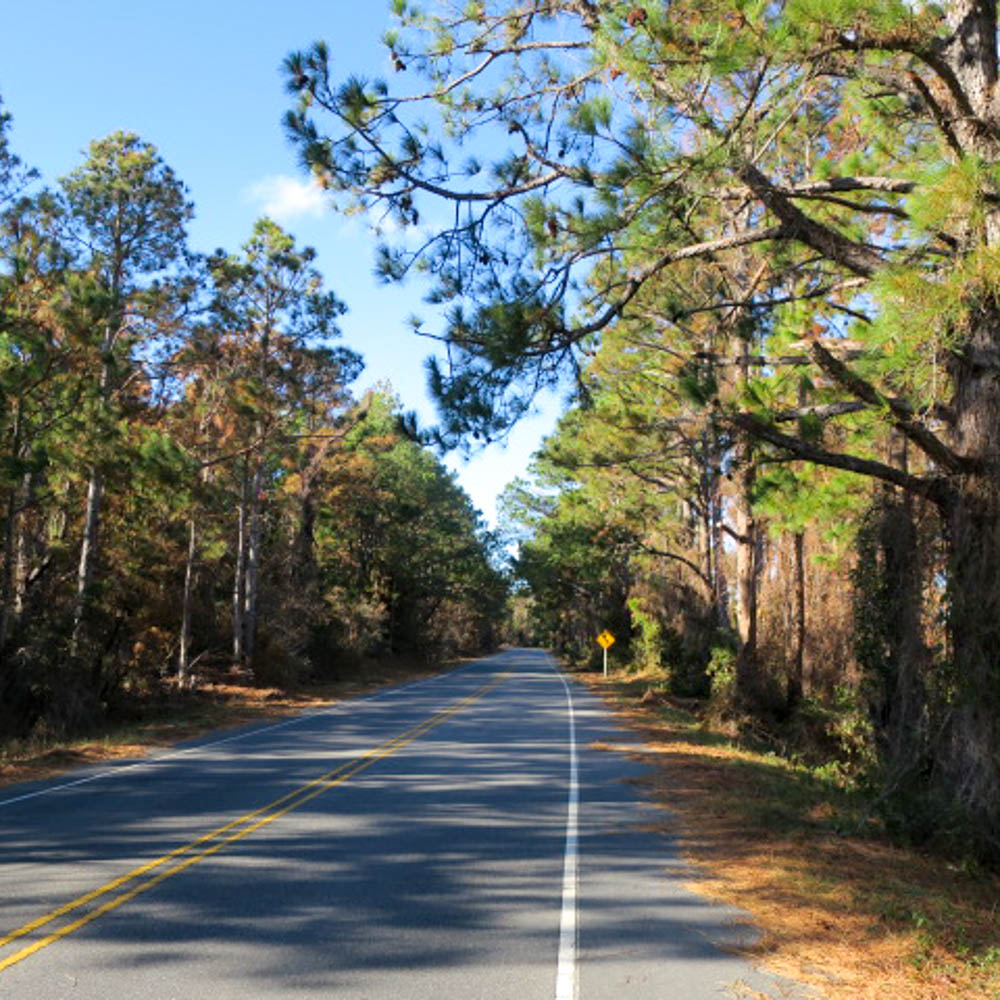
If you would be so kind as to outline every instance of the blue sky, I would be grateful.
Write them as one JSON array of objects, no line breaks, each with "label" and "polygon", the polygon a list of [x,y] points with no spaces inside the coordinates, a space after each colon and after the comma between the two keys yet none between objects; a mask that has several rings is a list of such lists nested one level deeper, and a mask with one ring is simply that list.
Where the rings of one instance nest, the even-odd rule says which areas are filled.
[{"label": "blue sky", "polygon": [[[388,3],[338,0],[200,0],[35,0],[30,4],[6,4],[0,30],[0,96],[13,117],[12,148],[50,184],[77,166],[90,140],[123,128],[153,143],[189,189],[197,213],[189,233],[195,250],[235,249],[249,237],[254,218],[267,211],[304,245],[314,246],[327,283],[350,307],[341,325],[346,343],[364,354],[367,366],[357,388],[388,379],[407,409],[416,410],[425,424],[436,417],[425,390],[423,360],[434,344],[407,331],[405,317],[418,312],[432,331],[434,311],[423,303],[420,284],[386,287],[372,277],[373,243],[363,220],[334,215],[309,187],[282,132],[279,121],[288,104],[279,68],[286,54],[322,38],[328,42],[336,75],[382,76],[392,73],[378,39],[389,22]],[[455,455],[446,459],[477,506],[492,520],[495,496],[509,480],[523,473],[532,451],[554,423],[559,403],[549,399],[543,413],[516,428],[505,448],[494,444],[467,463]]]}]

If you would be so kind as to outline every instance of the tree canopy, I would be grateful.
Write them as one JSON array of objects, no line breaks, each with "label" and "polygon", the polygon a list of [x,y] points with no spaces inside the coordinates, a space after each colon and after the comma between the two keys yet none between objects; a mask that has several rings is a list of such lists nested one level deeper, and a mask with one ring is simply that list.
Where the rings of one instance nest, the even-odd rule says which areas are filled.
[{"label": "tree canopy", "polygon": [[[433,277],[433,301],[451,304],[438,335],[448,348],[448,367],[431,365],[431,384],[443,408],[445,437],[498,435],[525,412],[538,389],[571,374],[584,410],[594,407],[594,390],[627,398],[632,382],[611,372],[608,340],[624,346],[613,362],[659,372],[656,432],[631,443],[663,465],[696,443],[709,473],[736,485],[722,495],[723,521],[736,547],[739,641],[735,688],[745,702],[759,684],[757,595],[765,520],[761,497],[782,482],[787,500],[802,489],[771,469],[781,463],[804,483],[817,467],[879,486],[882,504],[930,504],[939,520],[947,639],[932,712],[941,735],[919,766],[941,796],[983,830],[1000,830],[1000,672],[993,653],[1000,642],[1000,469],[994,443],[1000,435],[998,225],[997,7],[991,0],[880,3],[792,1],[782,4],[677,0],[666,4],[541,0],[418,6],[399,0],[385,41],[395,73],[392,82],[334,78],[324,45],[288,57],[285,76],[296,101],[285,122],[303,163],[338,197],[422,238],[384,242],[376,263],[388,281],[420,269]],[[634,418],[619,412],[627,436]]]}]

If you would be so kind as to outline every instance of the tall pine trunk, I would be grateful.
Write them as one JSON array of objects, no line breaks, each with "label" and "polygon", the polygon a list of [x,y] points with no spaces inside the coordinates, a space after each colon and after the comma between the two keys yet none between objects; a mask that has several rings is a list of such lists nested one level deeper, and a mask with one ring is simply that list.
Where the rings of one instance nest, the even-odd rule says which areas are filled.
[{"label": "tall pine trunk", "polygon": [[245,659],[244,610],[245,597],[247,540],[249,493],[249,473],[245,462],[241,476],[236,555],[232,598],[233,658],[235,664],[242,665]]},{"label": "tall pine trunk", "polygon": [[262,528],[261,499],[261,492],[263,484],[263,467],[259,461],[255,468],[250,494],[247,554],[246,561],[246,577],[244,589],[244,611],[243,618],[244,640],[244,655],[248,662],[252,661],[257,622],[257,615],[259,599],[259,575]]},{"label": "tall pine trunk", "polygon": [[[761,693],[760,688],[758,653],[758,587],[761,564],[761,541],[760,530],[753,506],[753,497],[756,480],[756,469],[753,442],[749,435],[743,434],[736,450],[737,474],[737,494],[735,500],[735,514],[737,538],[737,580],[739,596],[737,611],[737,623],[740,640],[740,647],[736,664],[736,698],[745,707],[755,707]],[[750,381],[750,364],[751,338],[745,337],[742,343],[741,381],[745,387]]]},{"label": "tall pine trunk", "polygon": [[715,590],[715,627],[721,631],[731,630],[730,609],[730,591],[725,569],[725,549],[723,539],[723,502],[717,482],[711,497],[711,528],[712,578]]},{"label": "tall pine trunk", "polygon": [[103,495],[103,474],[96,466],[91,469],[88,484],[81,547],[77,573],[76,600],[74,610],[73,628],[71,642],[71,655],[76,655],[84,621],[90,602],[94,566],[98,549],[100,514]]},{"label": "tall pine trunk", "polygon": [[756,691],[757,672],[759,547],[759,529],[749,501],[743,496],[737,499],[736,530],[739,536],[736,553],[738,597],[736,618],[741,645],[738,660],[738,686],[741,697],[752,699]]},{"label": "tall pine trunk", "polygon": [[182,608],[177,671],[177,683],[182,687],[187,679],[190,661],[191,613],[191,603],[194,584],[197,543],[196,521],[193,516],[188,522],[188,547],[182,596]]},{"label": "tall pine trunk", "polygon": [[[23,514],[17,518],[17,528],[15,537],[14,556],[12,610],[13,625],[15,629],[20,625],[27,605],[30,571],[31,547],[28,520]],[[36,498],[36,473],[28,471],[23,478],[22,500],[25,507],[29,507]],[[59,530],[50,530],[50,542],[62,536]],[[48,554],[37,569],[37,574],[42,572],[50,557]]]},{"label": "tall pine trunk", "polygon": [[[91,468],[89,474],[82,540],[77,575],[77,587],[70,649],[72,657],[76,655],[83,625],[89,607],[95,566],[98,553],[100,518],[104,487],[103,471],[96,462]],[[101,346],[102,363],[99,384],[99,389],[102,408],[107,410],[111,396],[112,380],[111,353],[113,349],[117,332],[121,324],[121,317],[116,314],[115,319],[106,326]],[[118,285],[116,280],[111,289],[112,297],[117,301],[119,293]]]},{"label": "tall pine trunk", "polygon": [[[949,554],[949,632],[953,666],[951,710],[943,761],[939,766],[940,787],[971,819],[981,850],[1000,860],[1000,362],[1000,305],[991,289],[978,285],[967,290],[979,309],[969,322],[965,350],[953,352],[953,410],[956,450],[969,462],[970,471],[953,476],[949,495],[939,504],[947,527]],[[945,20],[954,37],[947,56],[957,84],[970,112],[955,117],[955,135],[963,151],[993,166],[1000,162],[998,87],[997,8],[994,0],[953,0],[945,6]],[[986,216],[980,232],[991,251],[1000,248],[1000,214],[994,206]]]},{"label": "tall pine trunk", "polygon": [[996,478],[970,477],[960,484],[951,507],[949,522],[950,561],[949,574],[950,606],[950,627],[955,693],[943,772],[944,786],[954,796],[958,804],[971,815],[995,857],[1000,859],[1000,490]]},{"label": "tall pine trunk", "polygon": [[17,490],[12,488],[8,503],[8,507],[5,519],[3,587],[2,600],[0,604],[0,658],[2,658],[13,626],[15,581],[15,546]]},{"label": "tall pine trunk", "polygon": [[[8,641],[13,624],[16,583],[15,552],[19,497],[19,484],[14,484],[11,488],[8,500],[4,532],[4,563],[2,585],[2,594],[0,594],[0,657],[2,657]],[[22,409],[21,399],[17,399],[15,404],[10,454],[16,459],[20,458],[21,444]]]},{"label": "tall pine trunk", "polygon": [[973,328],[969,351],[955,363],[953,404],[958,451],[977,465],[975,472],[956,477],[943,510],[948,530],[949,560],[950,636],[952,652],[954,698],[942,773],[943,787],[974,821],[988,851],[1000,859],[1000,370],[994,365],[980,365],[971,360],[975,356],[995,357],[1000,349],[1000,306],[993,306],[982,314]]},{"label": "tall pine trunk", "polygon": [[315,588],[318,575],[315,548],[315,507],[311,491],[311,484],[306,482],[299,500],[299,516],[293,548],[293,576],[301,592],[311,594]]},{"label": "tall pine trunk", "polygon": [[[182,686],[186,680],[191,664],[191,606],[198,575],[197,571],[198,537],[196,515],[192,513],[188,523],[188,544],[182,598],[182,607],[179,643],[177,678],[178,685]],[[211,473],[207,465],[200,470],[199,481],[202,485],[208,483]],[[205,430],[204,421],[199,432],[203,434]]]},{"label": "tall pine trunk", "polygon": [[735,526],[737,538],[736,561],[738,596],[736,615],[740,644],[736,667],[736,691],[738,700],[745,706],[752,707],[761,694],[758,655],[758,596],[761,565],[761,531],[751,503],[756,473],[750,444],[747,440],[740,449],[739,485],[735,499]]},{"label": "tall pine trunk", "polygon": [[804,549],[804,533],[800,531],[793,534],[793,568],[794,608],[792,664],[787,687],[787,708],[791,710],[802,701],[804,693],[804,662],[806,638],[806,583]]}]

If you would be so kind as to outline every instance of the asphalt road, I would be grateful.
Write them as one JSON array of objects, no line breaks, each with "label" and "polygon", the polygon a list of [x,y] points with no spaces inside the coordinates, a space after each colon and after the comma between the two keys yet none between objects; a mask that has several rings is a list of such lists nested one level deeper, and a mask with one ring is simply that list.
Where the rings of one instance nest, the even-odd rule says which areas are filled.
[{"label": "asphalt road", "polygon": [[786,998],[798,994],[719,948],[740,938],[733,911],[708,904],[681,888],[683,869],[666,838],[648,828],[663,815],[641,800],[632,781],[642,770],[623,755],[594,747],[597,742],[628,742],[596,698],[561,677],[546,653],[512,649],[450,673],[269,726],[219,734],[149,759],[0,790],[0,997],[74,1000],[334,997],[397,1000],[686,1000],[763,995]]}]

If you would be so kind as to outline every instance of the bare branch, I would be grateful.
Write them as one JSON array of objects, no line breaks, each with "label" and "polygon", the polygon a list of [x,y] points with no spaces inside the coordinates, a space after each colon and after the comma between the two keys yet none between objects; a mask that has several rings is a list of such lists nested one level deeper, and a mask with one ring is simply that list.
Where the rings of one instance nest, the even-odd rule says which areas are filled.
[{"label": "bare branch", "polygon": [[643,551],[655,556],[675,561],[683,565],[694,573],[701,582],[711,591],[713,587],[712,581],[700,570],[696,564],[689,559],[679,554],[667,550],[663,550],[647,544],[639,542],[639,546]]},{"label": "bare branch", "polygon": [[912,193],[917,184],[912,180],[878,176],[862,176],[852,177],[839,177],[790,185],[774,185],[774,190],[791,197],[807,196],[819,194],[851,192],[856,191],[875,191],[898,194]]},{"label": "bare branch", "polygon": [[842,402],[812,406],[805,406],[790,410],[782,411],[773,415],[772,419],[777,422],[787,422],[796,421],[808,417],[826,420],[840,416],[863,411],[869,408],[869,404],[862,401],[844,401]]}]

